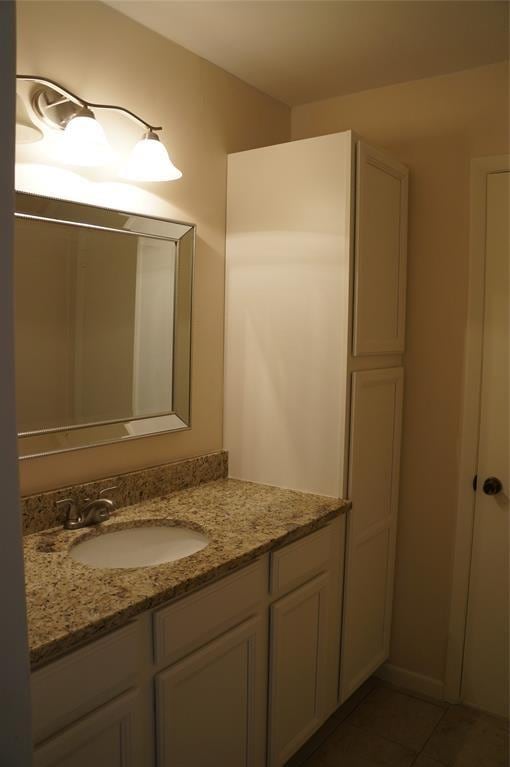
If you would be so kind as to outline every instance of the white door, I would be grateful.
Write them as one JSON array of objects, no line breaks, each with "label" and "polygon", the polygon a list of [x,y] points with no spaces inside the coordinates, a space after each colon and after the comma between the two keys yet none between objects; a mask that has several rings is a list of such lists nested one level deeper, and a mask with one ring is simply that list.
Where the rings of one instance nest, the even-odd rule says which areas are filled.
[{"label": "white door", "polygon": [[265,739],[267,660],[267,645],[266,622],[260,617],[255,617],[239,625],[159,674],[156,679],[156,709],[158,766],[163,767],[253,767],[263,767],[265,760]]},{"label": "white door", "polygon": [[474,526],[466,635],[461,695],[463,702],[502,716],[509,716],[508,686],[509,614],[509,515],[510,475],[509,346],[510,342],[509,323],[509,273],[510,251],[509,222],[510,200],[510,172],[489,173],[487,182],[484,325],[480,427]]}]

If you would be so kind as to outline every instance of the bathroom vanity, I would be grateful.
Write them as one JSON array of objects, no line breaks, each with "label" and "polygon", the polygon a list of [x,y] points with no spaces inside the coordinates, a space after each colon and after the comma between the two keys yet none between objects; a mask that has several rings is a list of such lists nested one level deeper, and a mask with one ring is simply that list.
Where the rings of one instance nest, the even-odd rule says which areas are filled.
[{"label": "bathroom vanity", "polygon": [[[230,480],[219,480],[123,509],[91,535],[106,536],[109,529],[136,524],[195,524],[209,537],[209,545],[190,557],[166,565],[128,570],[91,568],[72,559],[69,548],[89,533],[53,529],[26,536],[27,589],[34,669],[32,677],[33,727],[36,767],[102,765],[176,767],[257,767],[282,765],[338,706],[342,592],[347,502]],[[55,583],[42,594],[35,579]]]}]

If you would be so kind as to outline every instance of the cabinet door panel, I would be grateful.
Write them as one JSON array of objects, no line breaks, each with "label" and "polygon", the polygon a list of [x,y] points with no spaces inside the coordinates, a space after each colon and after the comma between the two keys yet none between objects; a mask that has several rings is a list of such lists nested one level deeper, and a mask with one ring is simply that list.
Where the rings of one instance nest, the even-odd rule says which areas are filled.
[{"label": "cabinet door panel", "polygon": [[333,527],[329,525],[291,544],[287,544],[271,554],[270,587],[271,594],[275,597],[280,597],[297,587],[309,581],[314,576],[326,570],[331,557],[332,533]]},{"label": "cabinet door panel", "polygon": [[267,642],[264,618],[258,617],[247,621],[158,675],[156,681],[157,716],[159,767],[248,767],[263,767],[265,754],[265,733],[267,661]]},{"label": "cabinet door panel", "polygon": [[352,691],[376,668],[384,662],[388,655],[389,625],[390,606],[387,599],[388,582],[390,574],[390,537],[388,528],[385,528],[357,544],[350,572],[351,584],[354,597],[350,600],[348,622],[352,631],[345,637],[345,654],[344,658],[346,675],[350,677]]},{"label": "cabinet door panel", "polygon": [[325,684],[324,675],[327,671],[328,577],[323,574],[276,602],[271,609],[271,660],[270,683],[270,719],[269,750],[271,767],[282,765],[321,724],[325,713]]},{"label": "cabinet door panel", "polygon": [[398,353],[404,350],[405,299],[406,289],[407,202],[408,170],[401,164],[360,141],[357,148],[357,184],[354,295],[354,323],[353,352],[354,356],[373,354]]},{"label": "cabinet door panel", "polygon": [[403,378],[403,368],[383,369],[353,373],[349,483],[349,496],[353,505],[350,517],[346,561],[342,642],[340,702],[344,701],[389,655],[398,498]]},{"label": "cabinet door panel", "polygon": [[154,615],[155,661],[167,667],[250,617],[256,613],[267,594],[268,559],[264,557],[254,563],[223,579],[157,611]]},{"label": "cabinet door panel", "polygon": [[34,672],[31,677],[32,727],[34,743],[38,743],[83,717],[127,690],[134,685],[140,656],[141,638],[139,622],[135,621],[105,636]]},{"label": "cabinet door panel", "polygon": [[135,738],[135,717],[137,709],[137,697],[135,693],[129,693],[102,707],[37,748],[34,753],[34,767],[103,767],[138,767],[140,756],[137,750],[138,744]]}]

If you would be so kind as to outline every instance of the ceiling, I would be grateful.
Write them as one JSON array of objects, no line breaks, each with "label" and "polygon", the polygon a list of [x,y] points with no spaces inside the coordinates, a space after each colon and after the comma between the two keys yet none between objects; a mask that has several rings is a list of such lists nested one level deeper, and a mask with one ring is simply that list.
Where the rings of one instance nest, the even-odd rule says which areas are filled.
[{"label": "ceiling", "polygon": [[501,61],[508,58],[508,3],[503,0],[400,0],[329,0],[225,0],[107,0],[109,5],[140,23],[219,66],[265,93],[291,106],[381,86],[439,75]]}]

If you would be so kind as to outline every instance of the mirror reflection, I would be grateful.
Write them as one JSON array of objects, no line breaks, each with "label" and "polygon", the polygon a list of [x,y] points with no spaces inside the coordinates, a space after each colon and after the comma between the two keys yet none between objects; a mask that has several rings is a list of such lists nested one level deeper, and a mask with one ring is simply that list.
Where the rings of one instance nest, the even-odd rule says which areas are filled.
[{"label": "mirror reflection", "polygon": [[15,336],[18,433],[27,443],[28,453],[81,446],[189,425],[189,387],[191,284],[194,231],[191,226],[99,209],[62,201],[47,200],[19,193],[15,227]]}]

